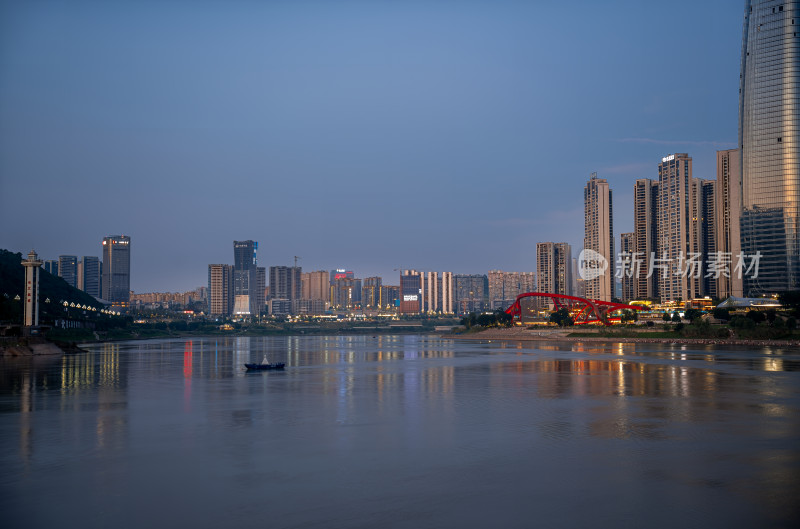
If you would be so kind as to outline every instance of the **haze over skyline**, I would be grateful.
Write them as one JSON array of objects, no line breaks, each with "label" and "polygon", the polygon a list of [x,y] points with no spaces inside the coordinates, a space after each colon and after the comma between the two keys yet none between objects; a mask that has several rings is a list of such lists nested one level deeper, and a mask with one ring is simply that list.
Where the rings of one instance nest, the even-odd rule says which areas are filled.
[{"label": "haze over skyline", "polygon": [[632,230],[633,185],[636,178],[657,178],[657,163],[666,153],[685,152],[692,156],[696,178],[715,178],[715,150],[736,147],[743,2],[671,2],[667,12],[662,4],[626,2],[552,4],[535,2],[131,2],[5,2],[0,10],[0,247],[53,260],[62,254],[100,256],[103,236],[122,234],[131,236],[131,287],[135,292],[188,290],[206,284],[208,263],[233,263],[233,240],[257,240],[259,266],[291,265],[296,254],[304,271],[345,267],[361,278],[376,275],[395,285],[398,267],[480,274],[492,269],[533,272],[536,242],[569,241],[576,257],[583,239],[583,188],[592,171],[608,180],[614,195],[614,235]]}]

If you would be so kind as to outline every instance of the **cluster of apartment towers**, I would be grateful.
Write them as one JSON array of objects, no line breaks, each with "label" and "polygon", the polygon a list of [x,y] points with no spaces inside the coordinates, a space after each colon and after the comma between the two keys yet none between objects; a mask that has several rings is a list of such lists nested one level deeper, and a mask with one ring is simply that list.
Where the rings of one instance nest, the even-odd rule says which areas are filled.
[{"label": "cluster of apartment towers", "polygon": [[[322,315],[333,310],[396,311],[407,314],[432,313],[454,314],[454,275],[449,272],[424,272],[412,270],[401,270],[400,285],[384,285],[381,277],[356,278],[353,272],[345,269],[323,270],[304,273],[299,265],[259,267],[257,263],[258,242],[252,240],[234,241],[234,264],[208,264],[208,300],[209,314],[213,316],[244,318],[266,315]],[[480,289],[471,287],[472,295],[478,299],[480,307],[484,307],[485,276],[478,276]]]},{"label": "cluster of apartment towers", "polygon": [[60,255],[57,260],[44,260],[42,266],[45,271],[62,278],[71,286],[77,288],[98,299],[106,302],[119,309],[127,309],[130,299],[130,237],[123,235],[115,235],[102,238],[102,260],[96,256]]},{"label": "cluster of apartment towers", "polygon": [[536,272],[507,272],[493,269],[486,275],[465,275],[448,272],[400,270],[399,285],[383,285],[381,277],[355,278],[353,272],[343,269],[303,272],[300,266],[272,266],[267,269],[257,265],[257,241],[234,241],[234,264],[212,264],[208,266],[208,312],[215,316],[248,317],[262,315],[319,315],[334,310],[390,311],[406,314],[438,313],[459,314],[508,308],[519,294],[533,291],[572,295],[608,301],[618,297],[625,301],[648,299],[664,301],[686,300],[706,296],[741,295],[742,281],[730,276],[696,277],[658,270],[647,276],[651,256],[668,257],[677,265],[679,253],[687,251],[707,256],[719,251],[738,253],[738,213],[731,203],[738,203],[737,190],[731,179],[737,170],[738,150],[717,151],[717,180],[705,180],[692,177],[692,159],[685,152],[664,157],[658,167],[659,179],[638,179],[635,184],[634,207],[634,232],[621,234],[620,251],[631,256],[638,251],[642,255],[641,274],[622,277],[620,292],[615,296],[615,267],[612,192],[607,181],[593,173],[584,190],[585,224],[584,248],[593,250],[605,258],[610,266],[596,278],[582,280],[578,273],[578,263],[568,242],[537,242]]},{"label": "cluster of apartment towers", "polygon": [[[637,179],[634,185],[634,231],[620,234],[619,253],[614,252],[612,192],[607,181],[593,173],[584,190],[585,229],[584,246],[602,256],[608,267],[602,275],[584,280],[574,277],[580,263],[572,261],[572,270],[557,270],[566,276],[571,271],[576,295],[606,301],[617,298],[622,301],[649,300],[662,302],[685,301],[703,297],[720,298],[743,295],[744,276],[735,271],[737,256],[743,256],[740,241],[740,207],[738,179],[739,169],[739,149],[717,151],[717,177],[715,181],[692,177],[692,159],[687,153],[677,153],[664,157],[658,165],[658,179]],[[709,271],[708,262],[719,262],[721,255],[726,265],[719,273]],[[687,262],[691,257],[699,265],[693,270],[687,269]],[[569,261],[563,258],[556,266],[565,266]],[[571,294],[566,290],[555,293]]]}]

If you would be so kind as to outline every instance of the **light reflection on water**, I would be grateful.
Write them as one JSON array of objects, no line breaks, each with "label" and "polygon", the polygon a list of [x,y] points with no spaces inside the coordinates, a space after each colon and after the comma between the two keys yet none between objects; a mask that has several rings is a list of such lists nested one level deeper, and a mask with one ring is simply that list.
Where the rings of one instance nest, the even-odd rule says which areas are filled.
[{"label": "light reflection on water", "polygon": [[[6,470],[0,478],[0,509],[21,525],[49,525],[80,517],[86,526],[264,526],[263,512],[255,508],[269,498],[270,526],[465,526],[596,525],[597,514],[624,526],[780,526],[799,521],[793,502],[800,492],[800,384],[798,351],[643,344],[456,342],[429,336],[371,336],[209,338],[95,344],[83,355],[0,363],[0,462]],[[247,373],[242,364],[263,359],[286,362],[286,371]],[[158,507],[155,524],[147,512]],[[577,494],[583,509],[573,509]]]}]

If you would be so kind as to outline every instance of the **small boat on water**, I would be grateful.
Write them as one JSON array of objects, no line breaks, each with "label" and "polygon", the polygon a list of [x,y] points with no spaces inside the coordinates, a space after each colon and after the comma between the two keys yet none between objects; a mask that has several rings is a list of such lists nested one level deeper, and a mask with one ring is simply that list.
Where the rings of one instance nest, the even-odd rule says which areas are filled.
[{"label": "small boat on water", "polygon": [[270,363],[265,355],[261,363],[246,363],[244,364],[247,370],[283,370],[285,367],[285,363]]}]

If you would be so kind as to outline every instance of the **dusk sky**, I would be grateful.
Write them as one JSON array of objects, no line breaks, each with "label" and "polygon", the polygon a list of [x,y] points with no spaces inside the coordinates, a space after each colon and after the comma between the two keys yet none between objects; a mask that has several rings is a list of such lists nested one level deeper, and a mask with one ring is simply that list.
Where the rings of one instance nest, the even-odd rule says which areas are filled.
[{"label": "dusk sky", "polygon": [[686,151],[693,157],[695,177],[715,178],[715,150],[736,147],[739,68],[744,2],[728,0],[654,2],[368,1],[227,1],[53,2],[0,1],[0,248],[56,259],[61,254],[101,256],[102,237],[123,234],[132,237],[132,291],[184,291],[206,284],[208,263],[233,263],[233,239],[259,241],[259,266],[291,265],[296,254],[304,271],[347,267],[359,277],[382,276],[385,284],[398,284],[398,268],[483,274],[492,269],[534,272],[536,242],[569,241],[577,257],[583,238],[583,188],[592,171],[609,181],[613,191],[615,245],[621,232],[633,231],[633,185],[636,178],[657,178],[657,163],[667,154]]}]

